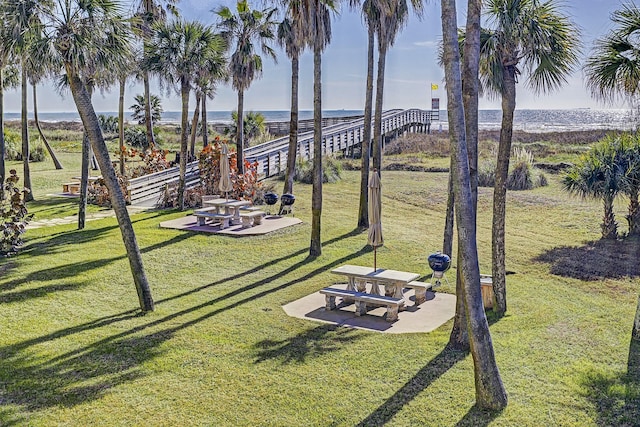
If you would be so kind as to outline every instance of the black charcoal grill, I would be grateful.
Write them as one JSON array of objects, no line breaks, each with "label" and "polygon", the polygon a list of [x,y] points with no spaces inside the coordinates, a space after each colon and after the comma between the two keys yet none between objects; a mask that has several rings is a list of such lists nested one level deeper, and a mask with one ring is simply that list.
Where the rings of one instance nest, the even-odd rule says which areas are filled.
[{"label": "black charcoal grill", "polygon": [[449,256],[440,252],[436,252],[428,255],[428,261],[429,267],[433,270],[432,277],[435,281],[435,286],[441,286],[441,279],[444,278],[448,282],[446,278],[444,273],[450,268],[451,264],[451,260]]},{"label": "black charcoal grill", "polygon": [[285,214],[292,213],[292,205],[293,205],[295,201],[295,197],[293,194],[289,193],[285,193],[280,197],[281,202],[281,206],[280,208],[279,215],[283,215]]}]

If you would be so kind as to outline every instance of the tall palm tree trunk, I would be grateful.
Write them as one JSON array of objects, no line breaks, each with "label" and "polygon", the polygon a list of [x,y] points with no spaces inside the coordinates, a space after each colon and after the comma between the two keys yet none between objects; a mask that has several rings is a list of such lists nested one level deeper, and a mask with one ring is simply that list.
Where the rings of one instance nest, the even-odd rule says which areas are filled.
[{"label": "tall palm tree trunk", "polygon": [[502,120],[495,176],[495,181],[493,201],[492,240],[492,276],[494,295],[494,312],[501,316],[507,311],[506,293],[506,271],[505,260],[506,256],[505,239],[506,205],[507,181],[511,148],[514,112],[516,103],[516,93],[515,66],[509,65],[503,68],[502,113]]},{"label": "tall palm tree trunk", "polygon": [[295,173],[296,160],[298,140],[298,97],[299,75],[299,60],[297,56],[294,56],[291,60],[291,100],[290,123],[289,142],[287,156],[287,165],[283,193],[293,193],[293,188]]},{"label": "tall palm tree trunk", "polygon": [[195,144],[197,132],[197,128],[200,112],[200,108],[201,94],[198,92],[196,92],[196,101],[195,99],[196,104],[191,124],[190,145],[189,149],[190,157],[191,159],[195,159]]},{"label": "tall palm tree trunk", "polygon": [[188,137],[187,129],[188,123],[188,117],[189,97],[190,87],[189,82],[182,78],[181,89],[182,110],[181,119],[181,129],[182,127],[181,135],[180,158],[180,172],[178,188],[178,203],[180,210],[185,210],[185,203],[184,199],[186,188],[186,171],[187,159]]},{"label": "tall palm tree trunk", "polygon": [[236,136],[236,150],[238,174],[244,174],[244,158],[243,154],[244,142],[244,131],[243,127],[244,121],[243,117],[244,113],[243,114],[244,91],[240,89],[238,91],[238,110],[236,128],[237,135]]},{"label": "tall palm tree trunk", "polygon": [[[321,217],[323,196],[322,193],[323,188],[322,151],[322,105],[321,98],[322,94],[321,85],[321,47],[320,42],[316,39],[314,46],[313,60],[314,64],[314,142],[312,200],[312,224],[310,248],[310,256],[315,257],[321,255],[322,250],[321,241]],[[316,2],[313,0],[313,8],[311,16],[314,17],[314,34],[317,34],[317,26],[315,12]]]},{"label": "tall palm tree trunk", "polygon": [[124,177],[125,175],[125,157],[124,148],[125,150],[124,141],[124,102],[125,94],[126,78],[121,78],[119,84],[118,116],[118,127],[120,154],[119,159],[119,163],[120,175]]},{"label": "tall palm tree trunk", "polygon": [[30,175],[29,157],[30,157],[29,137],[28,128],[28,114],[27,110],[28,106],[27,99],[27,79],[28,81],[26,68],[23,61],[22,71],[21,92],[21,128],[22,146],[23,168],[23,177],[24,187],[30,191],[24,193],[24,199],[26,202],[35,200],[32,190]]},{"label": "tall palm tree trunk", "polygon": [[5,170],[6,169],[5,162],[6,146],[4,136],[4,87],[3,80],[4,78],[2,69],[4,64],[0,62],[0,200],[2,200],[4,196],[4,192]]},{"label": "tall palm tree trunk", "polygon": [[81,176],[80,195],[78,217],[78,229],[81,230],[85,228],[86,216],[88,193],[88,189],[90,162],[91,151],[89,138],[86,129],[83,133],[81,163]]},{"label": "tall palm tree trunk", "polygon": [[[470,186],[473,205],[472,215],[473,219],[472,224],[475,229],[477,220],[478,166],[478,110],[480,43],[481,0],[468,0],[464,50],[462,57],[464,61],[462,65],[462,92],[464,111]],[[469,350],[466,314],[464,306],[458,299],[456,306],[456,313],[454,317],[454,324],[450,337],[449,345],[461,350]],[[453,212],[449,212],[449,209],[453,210],[454,198],[452,190],[449,195],[452,205],[447,204],[447,223],[445,229],[445,246],[447,246],[447,237],[450,237],[448,245],[452,245],[453,235]],[[456,295],[463,295],[465,285],[464,276],[458,273],[456,279]],[[462,264],[460,259],[462,255],[458,249],[458,265]],[[453,157],[450,170],[454,170]],[[451,172],[449,185],[453,185]],[[451,247],[447,247],[448,251],[452,251]]]},{"label": "tall palm tree trunk", "polygon": [[368,28],[367,72],[364,114],[363,121],[363,137],[361,147],[361,171],[360,192],[358,218],[357,226],[361,228],[366,228],[369,226],[368,213],[368,185],[370,162],[370,151],[372,122],[374,61],[375,33],[373,25],[369,23]]},{"label": "tall palm tree trunk", "polygon": [[39,121],[38,115],[36,85],[37,84],[32,84],[33,103],[34,121],[38,132],[48,152],[51,157],[57,171],[63,169],[63,167],[59,161],[54,151],[50,145],[46,137],[42,131]]},{"label": "tall palm tree trunk", "polygon": [[151,146],[155,145],[155,139],[153,127],[153,121],[151,103],[150,86],[149,75],[148,71],[144,71],[143,74],[144,101],[145,122],[146,130],[146,136],[148,145]]},{"label": "tall palm tree trunk", "polygon": [[[78,230],[84,229],[86,220],[86,214],[88,199],[88,189],[90,164],[92,155],[91,144],[89,140],[87,129],[85,129],[83,133],[81,157],[81,174],[80,195],[78,215]],[[94,87],[89,83],[89,79],[85,79],[84,88],[85,86],[90,101],[92,96]]]},{"label": "tall palm tree trunk", "polygon": [[201,111],[202,116],[201,120],[202,126],[202,131],[203,147],[209,146],[208,137],[208,129],[207,110],[207,106],[206,101],[207,97],[206,94],[202,96],[201,102],[202,106]]},{"label": "tall palm tree trunk", "polygon": [[617,227],[617,223],[615,219],[614,208],[614,203],[615,195],[607,194],[603,197],[604,211],[603,222],[601,226],[602,234],[602,239],[610,239],[614,240],[618,238]]},{"label": "tall palm tree trunk", "polygon": [[482,302],[475,227],[468,160],[462,93],[455,0],[441,0],[443,45],[448,106],[449,134],[455,167],[453,171],[454,175],[455,213],[458,232],[459,258],[460,262],[459,267],[465,283],[463,297],[466,311],[471,353],[473,358],[476,396],[476,405],[481,409],[499,410],[507,405],[507,397],[496,362],[490,333]]},{"label": "tall palm tree trunk", "polygon": [[384,37],[380,36],[378,41],[379,47],[379,52],[377,73],[376,94],[373,139],[373,163],[374,169],[377,169],[379,175],[381,174],[382,166],[382,152],[383,146],[382,141],[383,137],[381,124],[382,120],[383,97],[386,56],[387,48],[384,42]]},{"label": "tall palm tree trunk", "polygon": [[640,235],[640,204],[638,198],[638,190],[633,189],[629,195],[630,202],[629,202],[627,219],[629,227],[628,236],[636,235]]},{"label": "tall palm tree trunk", "polygon": [[80,79],[75,73],[71,66],[68,62],[65,66],[72,94],[84,126],[99,163],[105,183],[108,189],[112,205],[118,222],[129,261],[141,309],[145,311],[154,311],[154,303],[134,231],[126,206],[125,200],[110,158],[110,154],[103,137],[96,114],[91,103],[90,97]]}]

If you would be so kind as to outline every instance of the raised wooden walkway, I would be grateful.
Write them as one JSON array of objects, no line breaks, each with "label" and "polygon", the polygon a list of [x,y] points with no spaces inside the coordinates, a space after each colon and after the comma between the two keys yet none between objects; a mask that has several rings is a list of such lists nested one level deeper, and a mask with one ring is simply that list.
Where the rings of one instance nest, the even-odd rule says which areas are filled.
[{"label": "raised wooden walkway", "polygon": [[[414,109],[406,110],[390,110],[383,113],[382,120],[382,135],[387,139],[397,136],[408,131],[419,132],[426,132],[430,127],[432,120],[438,120],[437,111]],[[246,160],[258,162],[258,173],[261,179],[275,176],[286,169],[288,146],[288,135],[262,144],[245,149],[244,154]],[[362,143],[364,131],[363,117],[348,122],[335,124],[324,127],[322,131],[322,153],[326,155],[334,153],[338,151],[347,152]],[[131,201],[133,205],[151,206],[159,199],[167,183],[177,182],[179,175],[179,168],[175,167],[160,172],[131,180],[128,188]],[[313,131],[309,131],[298,134],[298,155],[300,159],[309,160],[313,158]],[[198,161],[187,164],[188,175],[187,188],[191,188],[198,184],[197,173]]]},{"label": "raised wooden walkway", "polygon": [[[247,160],[258,161],[258,174],[266,178],[276,175],[285,170],[286,166],[288,147],[288,135],[244,150],[244,155]],[[410,109],[408,110],[390,110],[383,113],[382,120],[382,133],[387,139],[409,131],[420,132],[426,132],[432,121],[438,113],[426,110]],[[324,127],[322,131],[322,153],[326,155],[341,151],[345,152],[362,143],[364,131],[364,122],[363,117],[349,122]],[[305,160],[313,159],[313,131],[298,134],[298,157]]]}]

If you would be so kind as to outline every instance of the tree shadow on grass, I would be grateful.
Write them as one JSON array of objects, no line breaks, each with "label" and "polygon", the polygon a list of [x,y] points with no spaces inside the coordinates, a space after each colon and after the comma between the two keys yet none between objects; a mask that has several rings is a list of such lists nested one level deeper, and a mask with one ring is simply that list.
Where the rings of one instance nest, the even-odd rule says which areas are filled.
[{"label": "tree shadow on grass", "polygon": [[392,420],[395,415],[400,412],[405,405],[410,402],[424,390],[456,364],[467,356],[469,352],[460,351],[446,347],[427,364],[416,373],[411,379],[374,411],[356,426],[362,427],[383,426]]},{"label": "tree shadow on grass", "polygon": [[[6,403],[20,405],[30,410],[62,405],[71,406],[99,398],[110,388],[134,380],[142,375],[139,365],[160,355],[159,346],[179,331],[242,305],[310,279],[316,275],[369,251],[364,249],[317,268],[310,272],[274,287],[266,288],[255,294],[249,292],[271,284],[280,277],[293,272],[313,260],[309,257],[277,273],[214,299],[101,339],[89,345],[75,349],[46,360],[39,360],[26,350],[35,345],[84,331],[104,327],[136,316],[136,309],[70,328],[57,331],[47,335],[0,348],[0,372],[11,372],[11,381],[3,384],[2,397]],[[244,298],[206,313],[197,318],[181,323],[175,323],[183,316],[223,302],[240,294],[247,294]],[[172,326],[142,336],[143,331],[172,324]]]},{"label": "tree shadow on grass", "polygon": [[352,343],[364,335],[357,335],[355,329],[347,328],[343,328],[336,325],[323,325],[306,331],[292,338],[278,341],[270,340],[264,340],[259,342],[254,345],[254,349],[258,350],[255,364],[259,363],[272,359],[281,359],[283,364],[298,363],[303,363],[309,357],[318,357],[324,354],[332,352]]},{"label": "tree shadow on grass", "polygon": [[491,411],[483,410],[474,405],[469,410],[461,420],[457,424],[456,422],[456,427],[482,427],[487,426],[503,411]]},{"label": "tree shadow on grass", "polygon": [[583,375],[582,383],[586,390],[586,396],[595,407],[598,418],[598,426],[640,426],[640,340],[631,340],[630,344],[627,373],[610,374],[602,371],[593,370]]},{"label": "tree shadow on grass", "polygon": [[593,281],[608,278],[613,279],[627,277],[633,278],[640,277],[640,264],[638,260],[640,256],[640,240],[636,238],[629,238],[622,240],[601,240],[593,242],[588,242],[583,246],[565,247],[557,247],[545,252],[533,260],[550,264],[550,274],[587,281]]},{"label": "tree shadow on grass", "polygon": [[[105,266],[114,262],[125,258],[125,255],[116,257],[106,258],[91,261],[71,263],[59,266],[32,272],[23,277],[8,281],[0,285],[0,304],[5,303],[19,301],[28,298],[34,298],[41,297],[53,292],[64,290],[71,290],[80,287],[82,283],[70,284],[54,284],[43,286],[9,294],[2,294],[2,293],[16,288],[22,285],[35,281],[41,281],[54,282],[76,276],[80,272],[84,272],[105,267]],[[188,238],[188,235],[178,235],[170,239],[142,248],[140,252],[144,253],[177,243]],[[47,248],[43,247],[38,249],[43,254],[52,252]],[[60,236],[65,239],[68,237]]]},{"label": "tree shadow on grass", "polygon": [[137,379],[143,376],[140,366],[147,361],[158,357],[161,353],[159,346],[172,336],[163,331],[147,335],[124,337],[110,341],[102,341],[84,348],[66,353],[49,360],[38,360],[36,356],[28,356],[21,352],[8,357],[5,355],[0,362],[2,372],[11,372],[11,377],[3,380],[2,399],[7,404],[19,405],[29,411],[35,411],[54,406],[72,407],[78,404],[100,398],[111,388]]}]

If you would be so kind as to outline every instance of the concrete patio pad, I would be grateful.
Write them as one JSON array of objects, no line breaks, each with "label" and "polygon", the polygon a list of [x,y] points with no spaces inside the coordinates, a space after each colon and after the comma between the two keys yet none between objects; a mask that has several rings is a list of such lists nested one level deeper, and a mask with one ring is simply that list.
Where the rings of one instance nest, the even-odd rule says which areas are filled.
[{"label": "concrete patio pad", "polygon": [[[412,333],[433,331],[454,317],[456,301],[456,295],[427,291],[427,301],[418,306],[414,306],[414,290],[409,290],[404,293],[407,306],[404,311],[400,311],[396,322],[386,322],[385,318],[386,308],[382,307],[369,310],[366,316],[356,316],[354,304],[341,304],[334,310],[325,310],[325,296],[317,292],[283,306],[284,310],[289,316],[304,319],[333,324],[341,326],[378,332],[393,333]],[[346,284],[330,286],[345,289]],[[341,300],[337,299],[337,303]]]},{"label": "concrete patio pad", "polygon": [[300,219],[293,217],[289,217],[273,215],[268,215],[262,219],[262,224],[245,228],[241,225],[234,225],[221,230],[219,225],[215,225],[207,224],[199,227],[196,216],[190,215],[186,216],[172,220],[165,221],[160,223],[160,228],[168,228],[189,231],[210,233],[234,236],[242,236],[261,235],[294,225],[302,223]]}]

